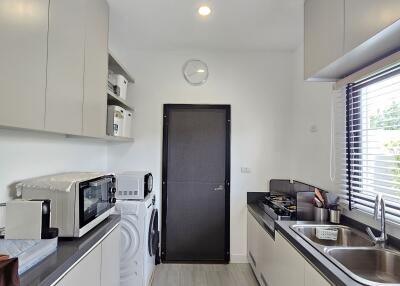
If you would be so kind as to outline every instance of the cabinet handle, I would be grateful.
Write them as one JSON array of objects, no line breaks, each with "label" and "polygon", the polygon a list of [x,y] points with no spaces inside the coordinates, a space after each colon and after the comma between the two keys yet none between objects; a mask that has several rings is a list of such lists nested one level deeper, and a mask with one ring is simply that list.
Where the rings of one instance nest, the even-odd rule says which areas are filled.
[{"label": "cabinet handle", "polygon": [[254,258],[254,257],[250,251],[249,252],[249,256],[251,259],[255,267],[258,267],[256,266],[256,262]]},{"label": "cabinet handle", "polygon": [[214,191],[224,191],[225,189],[226,188],[222,185],[218,185],[220,186],[213,188]]},{"label": "cabinet handle", "polygon": [[262,272],[260,276],[262,281],[264,285],[264,286],[268,286],[268,283],[267,283],[265,278],[263,274],[262,275]]}]

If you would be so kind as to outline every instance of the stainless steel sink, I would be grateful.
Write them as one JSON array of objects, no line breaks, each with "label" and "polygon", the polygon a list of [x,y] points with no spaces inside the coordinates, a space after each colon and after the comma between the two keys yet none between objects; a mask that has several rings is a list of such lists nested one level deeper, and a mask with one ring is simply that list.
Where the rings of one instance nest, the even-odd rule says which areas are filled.
[{"label": "stainless steel sink", "polygon": [[[375,247],[374,242],[365,234],[355,229],[343,225],[305,224],[296,224],[291,227],[297,234],[318,250],[327,258],[354,280],[366,285],[400,285],[400,252],[384,248]],[[333,229],[337,230],[337,240],[319,239],[316,234],[318,228],[327,229]]]},{"label": "stainless steel sink", "polygon": [[[290,226],[294,231],[310,243],[317,246],[328,247],[340,247],[344,246],[351,247],[362,247],[373,246],[374,244],[368,237],[368,236],[356,230],[346,226],[340,225],[321,225],[301,224]],[[337,240],[319,239],[316,234],[318,228],[323,229],[333,229],[337,230]]]},{"label": "stainless steel sink", "polygon": [[372,248],[331,248],[325,252],[330,256],[332,261],[336,263],[341,269],[354,279],[364,284],[371,285],[380,285],[381,283],[396,284],[400,283],[400,253],[388,249]]}]

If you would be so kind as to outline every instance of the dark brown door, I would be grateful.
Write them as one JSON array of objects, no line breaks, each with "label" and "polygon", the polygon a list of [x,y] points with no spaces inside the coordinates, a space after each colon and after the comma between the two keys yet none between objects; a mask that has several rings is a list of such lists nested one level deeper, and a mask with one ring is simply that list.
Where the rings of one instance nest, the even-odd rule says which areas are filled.
[{"label": "dark brown door", "polygon": [[230,106],[224,105],[164,105],[163,164],[162,201],[162,261],[167,262],[229,262],[229,203],[230,181]]}]

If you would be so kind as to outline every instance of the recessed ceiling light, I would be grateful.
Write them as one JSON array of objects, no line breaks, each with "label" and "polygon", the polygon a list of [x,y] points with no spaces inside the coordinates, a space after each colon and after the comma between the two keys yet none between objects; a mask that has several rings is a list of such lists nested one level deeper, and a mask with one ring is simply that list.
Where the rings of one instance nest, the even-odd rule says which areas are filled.
[{"label": "recessed ceiling light", "polygon": [[198,9],[198,13],[202,16],[206,16],[210,15],[211,11],[210,7],[206,6],[202,6]]},{"label": "recessed ceiling light", "polygon": [[203,69],[199,69],[198,68],[197,73],[204,73],[206,71]]}]

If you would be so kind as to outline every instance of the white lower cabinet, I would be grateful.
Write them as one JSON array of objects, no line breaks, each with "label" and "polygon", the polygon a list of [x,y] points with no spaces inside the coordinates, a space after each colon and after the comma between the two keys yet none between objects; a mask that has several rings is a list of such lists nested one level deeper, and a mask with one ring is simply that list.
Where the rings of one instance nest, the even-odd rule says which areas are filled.
[{"label": "white lower cabinet", "polygon": [[263,286],[269,286],[273,285],[272,279],[274,275],[275,248],[275,242],[271,235],[259,226],[261,233],[261,247],[260,251],[261,255],[260,272],[260,284]]},{"label": "white lower cabinet", "polygon": [[78,285],[93,286],[100,286],[101,257],[101,245],[98,245],[62,278],[57,284],[57,286],[74,286]]},{"label": "white lower cabinet", "polygon": [[70,270],[65,275],[56,285],[59,286],[75,286],[79,285],[92,286],[119,286],[120,284],[119,266],[120,252],[120,227],[119,225],[92,250]]},{"label": "white lower cabinet", "polygon": [[120,236],[121,238],[120,226],[118,226],[103,242],[101,245],[102,249],[101,279],[101,286],[120,286]]},{"label": "white lower cabinet", "polygon": [[252,214],[248,211],[248,256],[249,262],[256,276],[258,281],[261,286],[285,286],[289,285],[304,286],[326,286],[331,285],[289,242],[277,231],[275,233],[275,241],[268,233],[257,221]]},{"label": "white lower cabinet", "polygon": [[331,285],[328,281],[324,279],[318,271],[311,265],[306,261],[304,267],[304,275],[305,281],[304,285],[307,286],[327,286]]},{"label": "white lower cabinet", "polygon": [[304,258],[276,231],[275,234],[275,258],[273,275],[272,280],[273,285],[281,286],[288,285],[295,285],[299,286],[304,285]]},{"label": "white lower cabinet", "polygon": [[259,265],[260,261],[259,257],[260,251],[259,253],[260,243],[261,241],[259,236],[259,232],[257,227],[258,223],[253,216],[249,213],[248,214],[247,219],[247,224],[248,230],[247,234],[248,238],[248,253],[247,251],[248,260],[258,280],[259,278],[260,280],[260,274],[258,270],[260,266]]}]

